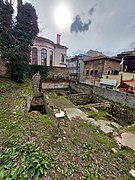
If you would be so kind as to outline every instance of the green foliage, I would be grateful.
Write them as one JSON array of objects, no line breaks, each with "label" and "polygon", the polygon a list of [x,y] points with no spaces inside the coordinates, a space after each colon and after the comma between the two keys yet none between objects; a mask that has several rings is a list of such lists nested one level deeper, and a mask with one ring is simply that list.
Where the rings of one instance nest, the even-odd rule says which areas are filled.
[{"label": "green foliage", "polygon": [[132,164],[135,169],[135,161],[133,161]]},{"label": "green foliage", "polygon": [[85,144],[81,144],[80,147],[81,147],[83,151],[81,152],[80,156],[82,160],[89,160],[91,157],[92,148],[90,144],[84,143]]},{"label": "green foliage", "polygon": [[23,58],[20,58],[20,62],[16,62],[15,59],[15,58],[11,60],[11,78],[15,81],[19,83],[23,83],[25,80],[27,76],[28,69],[28,65],[24,64],[23,60],[26,58],[24,58],[21,63],[21,59]]},{"label": "green foliage", "polygon": [[62,145],[62,149],[66,152],[69,152],[69,147],[67,143],[65,143]]},{"label": "green foliage", "polygon": [[69,162],[66,167],[62,170],[62,174],[66,176],[66,177],[70,176],[74,173],[76,169],[76,165],[74,163],[70,162]]},{"label": "green foliage", "polygon": [[11,62],[11,75],[12,79],[13,79],[19,83],[25,82],[24,81],[28,74],[29,70],[28,65],[30,61],[30,59],[31,45],[33,44],[33,40],[36,36],[39,30],[38,28],[37,21],[37,17],[36,12],[34,7],[29,3],[24,4],[18,3],[18,8],[17,21],[14,28],[14,35],[17,40],[18,40],[15,47],[16,50],[13,57],[12,55],[10,60]]},{"label": "green foliage", "polygon": [[127,128],[129,132],[130,131],[135,131],[135,125],[134,125],[132,126],[131,126]]},{"label": "green foliage", "polygon": [[[18,1],[18,13],[16,19],[17,17],[17,21],[15,25],[14,32],[15,38],[16,36],[19,42],[19,44],[21,43],[25,43],[28,47],[28,45],[32,45],[32,42],[34,38],[35,38],[39,31],[37,23],[37,18],[38,20],[36,13],[36,11],[33,5],[32,7],[32,4],[28,3],[22,4],[22,2]],[[27,51],[27,47],[25,47],[26,52]]]},{"label": "green foliage", "polygon": [[54,152],[49,152],[51,153],[45,154],[33,141],[29,141],[22,146],[23,147],[15,146],[17,147],[8,148],[7,150],[0,153],[0,178],[1,180],[10,179],[34,179],[39,179],[39,177],[46,176],[49,169],[53,167],[53,162],[56,155]]},{"label": "green foliage", "polygon": [[33,75],[39,71],[40,73],[41,79],[46,78],[48,74],[48,73],[52,67],[43,66],[39,65],[29,65],[29,72],[28,76],[31,78]]},{"label": "green foliage", "polygon": [[90,144],[84,143],[79,145],[81,146],[80,147],[84,150],[92,150],[92,148]]},{"label": "green foliage", "polygon": [[100,173],[97,171],[93,172],[95,173],[89,171],[89,169],[88,171],[87,169],[83,171],[83,179],[86,180],[96,180],[100,179]]},{"label": "green foliage", "polygon": [[13,12],[14,12],[11,4],[6,1],[1,0],[0,3],[0,50],[2,54],[3,57],[4,54],[6,50],[7,52],[12,45],[13,41],[13,37],[12,32],[13,34],[12,28],[13,22],[12,18]]},{"label": "green foliage", "polygon": [[23,83],[27,76],[29,70],[28,65],[30,61],[31,44],[32,45],[33,44],[33,40],[39,32],[37,20],[37,17],[35,9],[30,3],[27,3],[23,4],[21,0],[18,0],[18,4],[17,11],[18,9],[16,20],[17,18],[17,20],[14,26],[13,23],[12,17],[13,13],[13,8],[11,4],[6,1],[5,0],[5,4],[2,0],[0,3],[0,50],[2,54],[2,59],[10,61],[11,69],[11,78],[15,81],[19,83]]},{"label": "green foliage", "polygon": [[96,120],[105,120],[107,115],[109,114],[105,111],[102,110],[98,112],[90,111],[86,113],[91,117],[92,117]]},{"label": "green foliage", "polygon": [[0,82],[0,93],[3,93],[11,90],[16,89],[20,87],[17,83],[9,82]]},{"label": "green foliage", "polygon": [[105,145],[107,148],[111,149],[113,147],[112,140],[106,135],[102,132],[97,130],[98,129],[93,126],[89,124],[85,123],[82,125],[86,127],[86,128],[90,129],[91,132],[94,139],[98,142]]}]

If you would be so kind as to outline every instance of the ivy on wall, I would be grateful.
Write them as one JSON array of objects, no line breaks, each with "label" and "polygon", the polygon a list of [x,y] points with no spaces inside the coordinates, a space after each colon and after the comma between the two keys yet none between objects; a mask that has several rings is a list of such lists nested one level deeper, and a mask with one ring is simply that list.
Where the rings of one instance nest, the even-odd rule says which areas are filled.
[{"label": "ivy on wall", "polygon": [[30,78],[36,73],[39,71],[40,72],[41,80],[47,77],[49,73],[49,72],[52,68],[52,67],[37,65],[29,65],[29,70],[28,77]]}]

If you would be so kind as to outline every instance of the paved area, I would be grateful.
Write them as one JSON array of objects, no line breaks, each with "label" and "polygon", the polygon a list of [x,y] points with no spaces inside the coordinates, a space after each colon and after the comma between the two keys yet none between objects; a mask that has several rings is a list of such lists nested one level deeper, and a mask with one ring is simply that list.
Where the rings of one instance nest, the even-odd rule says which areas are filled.
[{"label": "paved area", "polygon": [[69,120],[72,120],[72,118],[77,118],[77,117],[84,120],[88,119],[86,114],[79,109],[77,108],[65,108],[64,111],[65,111],[67,116]]}]

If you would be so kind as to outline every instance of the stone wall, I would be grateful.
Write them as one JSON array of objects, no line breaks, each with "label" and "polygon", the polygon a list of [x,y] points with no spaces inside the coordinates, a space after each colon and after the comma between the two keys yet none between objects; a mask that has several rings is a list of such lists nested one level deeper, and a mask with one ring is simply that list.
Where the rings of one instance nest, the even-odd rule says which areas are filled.
[{"label": "stone wall", "polygon": [[38,71],[32,78],[32,87],[34,92],[38,92],[40,88],[40,75]]},{"label": "stone wall", "polygon": [[60,79],[69,79],[69,69],[65,67],[52,67],[48,66],[34,65],[29,65],[29,76],[30,78],[34,75],[39,71],[40,72],[41,80],[44,81],[47,79],[45,78]]},{"label": "stone wall", "polygon": [[[36,70],[36,72],[32,77],[32,81],[33,89],[36,91],[40,90],[38,89],[42,88],[43,92],[44,90],[53,89],[65,89],[69,88],[69,82],[68,78],[69,73],[68,68],[58,67],[48,67],[50,68],[46,67],[36,66],[34,67],[33,65],[33,72],[35,72]],[[41,83],[41,88],[40,84]],[[41,81],[40,80],[41,77]]]},{"label": "stone wall", "polygon": [[84,105],[92,102],[92,96],[89,95],[84,93],[79,93],[75,94],[69,94],[68,98],[73,104],[78,105],[82,105],[83,104]]},{"label": "stone wall", "polygon": [[45,81],[47,82],[43,82],[41,86],[42,91],[47,90],[51,89],[49,90],[58,89],[68,89],[69,87],[69,82],[67,81],[60,82],[58,81],[51,81],[49,82]]},{"label": "stone wall", "polygon": [[[84,76],[87,76],[88,79],[90,76],[98,77],[104,74],[108,74],[108,71],[110,71],[110,75],[113,71],[120,71],[120,62],[118,61],[113,60],[110,58],[111,59],[104,58],[100,59],[99,59],[91,61],[86,61],[84,67]],[[97,74],[95,74],[95,71],[97,71]]]},{"label": "stone wall", "polygon": [[104,99],[94,95],[94,94],[79,93],[76,94],[70,94],[69,93],[68,98],[73,104],[78,105],[84,105],[94,103],[101,103],[106,101]]},{"label": "stone wall", "polygon": [[0,57],[0,74],[1,76],[6,75],[7,71],[7,69],[5,61],[3,61]]},{"label": "stone wall", "polygon": [[115,102],[119,103],[124,106],[124,105],[131,108],[135,109],[135,95],[134,95],[127,93],[120,92],[108,89],[105,89],[103,88],[90,85],[81,83],[77,83],[72,81],[71,83],[70,81],[70,88],[76,91],[77,92],[87,93],[93,95],[91,94],[95,94],[96,95],[112,101]]},{"label": "stone wall", "polygon": [[110,59],[105,61],[104,70],[103,74],[108,74],[108,71],[110,71],[110,75],[113,71],[120,71],[120,62],[119,61],[115,61]]},{"label": "stone wall", "polygon": [[53,67],[49,70],[48,75],[47,77],[51,78],[60,79],[58,78],[68,79],[69,77],[69,68],[61,67]]}]

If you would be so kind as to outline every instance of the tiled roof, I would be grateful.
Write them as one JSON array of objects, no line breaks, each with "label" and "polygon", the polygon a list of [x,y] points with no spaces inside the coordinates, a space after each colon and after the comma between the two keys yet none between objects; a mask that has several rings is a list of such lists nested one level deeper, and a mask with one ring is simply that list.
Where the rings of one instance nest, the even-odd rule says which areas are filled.
[{"label": "tiled roof", "polygon": [[124,83],[131,87],[135,87],[135,81],[131,81],[125,82],[124,80]]},{"label": "tiled roof", "polygon": [[132,51],[126,51],[122,52],[116,56],[120,56],[124,55],[131,56],[135,54],[135,50],[130,50]]},{"label": "tiled roof", "polygon": [[83,60],[86,62],[98,60],[105,59],[119,61],[120,63],[121,60],[115,57],[111,57],[103,55],[99,55],[101,56],[91,57],[90,56],[87,60]]}]

